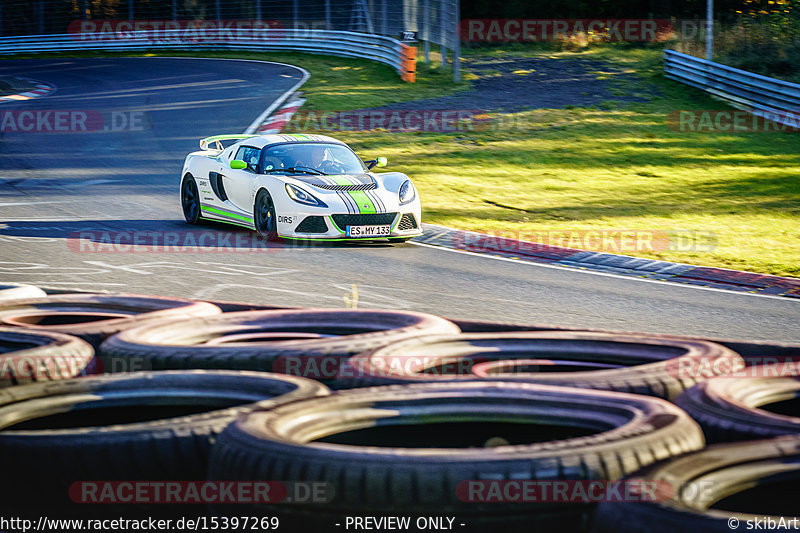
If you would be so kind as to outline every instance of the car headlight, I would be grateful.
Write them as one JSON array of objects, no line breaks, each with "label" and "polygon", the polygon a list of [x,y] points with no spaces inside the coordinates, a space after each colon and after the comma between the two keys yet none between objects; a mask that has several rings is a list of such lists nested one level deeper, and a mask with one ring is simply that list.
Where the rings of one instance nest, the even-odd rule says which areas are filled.
[{"label": "car headlight", "polygon": [[415,188],[414,187],[410,180],[406,180],[401,186],[399,190],[399,202],[401,205],[406,204],[414,200],[416,196]]},{"label": "car headlight", "polygon": [[326,204],[311,194],[298,187],[287,183],[285,186],[287,193],[292,200],[302,204],[321,207],[328,207]]}]

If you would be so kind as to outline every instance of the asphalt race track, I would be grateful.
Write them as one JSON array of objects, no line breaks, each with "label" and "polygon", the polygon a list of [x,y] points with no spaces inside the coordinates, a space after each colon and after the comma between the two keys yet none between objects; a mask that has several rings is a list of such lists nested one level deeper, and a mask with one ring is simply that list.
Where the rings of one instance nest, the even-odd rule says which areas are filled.
[{"label": "asphalt race track", "polygon": [[[270,305],[343,307],[357,302],[357,306],[424,311],[450,317],[553,324],[720,337],[800,341],[800,302],[792,299],[744,294],[514,262],[413,244],[263,245],[253,233],[222,225],[191,228],[184,223],[178,199],[179,172],[185,154],[197,149],[199,138],[215,134],[242,132],[276,99],[300,80],[303,72],[286,65],[240,61],[152,58],[9,60],[0,62],[0,75],[23,76],[57,86],[50,96],[25,102],[3,104],[0,138],[0,280],[61,288],[95,289],[260,303]],[[134,234],[185,235],[188,230],[216,246],[210,253],[188,245],[173,253],[133,250],[134,246],[100,246],[104,233],[130,240]],[[35,122],[20,120],[20,111],[32,111]],[[393,169],[402,171],[402,161],[392,161]],[[360,154],[366,159],[382,154]]]}]

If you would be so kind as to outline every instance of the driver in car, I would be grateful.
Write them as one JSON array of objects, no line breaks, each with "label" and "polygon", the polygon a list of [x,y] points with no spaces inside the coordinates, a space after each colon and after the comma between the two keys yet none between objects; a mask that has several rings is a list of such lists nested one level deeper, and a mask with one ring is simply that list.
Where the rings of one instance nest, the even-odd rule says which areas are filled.
[{"label": "driver in car", "polygon": [[[329,153],[326,147],[318,145],[310,145],[310,159],[311,167],[327,174],[335,173],[339,172],[339,164],[333,159],[328,158]],[[303,164],[298,161],[299,166]]]}]

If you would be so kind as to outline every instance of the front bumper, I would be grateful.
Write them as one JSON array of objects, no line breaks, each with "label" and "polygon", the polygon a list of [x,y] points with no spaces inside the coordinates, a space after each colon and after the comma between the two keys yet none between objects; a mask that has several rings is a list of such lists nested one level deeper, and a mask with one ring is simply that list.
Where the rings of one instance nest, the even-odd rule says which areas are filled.
[{"label": "front bumper", "polygon": [[[293,220],[293,224],[280,224],[280,216],[278,230],[281,237],[296,239],[321,240],[373,240],[391,238],[407,238],[422,235],[422,230],[419,212],[402,212],[365,214],[350,214],[344,213],[323,215],[316,213],[299,213]],[[347,226],[372,226],[387,225],[391,227],[390,234],[377,237],[347,237],[346,232]]]}]

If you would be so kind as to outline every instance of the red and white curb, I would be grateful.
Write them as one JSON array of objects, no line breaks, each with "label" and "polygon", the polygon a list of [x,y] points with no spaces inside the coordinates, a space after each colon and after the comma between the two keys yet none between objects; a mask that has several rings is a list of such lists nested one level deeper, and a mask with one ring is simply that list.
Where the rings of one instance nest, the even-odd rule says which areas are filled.
[{"label": "red and white curb", "polygon": [[270,116],[267,117],[256,129],[254,133],[261,135],[268,134],[275,134],[280,133],[283,128],[290,121],[292,117],[297,111],[307,100],[300,96],[301,93],[294,93],[288,98],[286,102]]},{"label": "red and white curb", "polygon": [[49,94],[55,90],[54,86],[25,78],[18,78],[34,85],[34,89],[29,91],[17,94],[4,96],[0,97],[0,103],[8,102],[23,101],[41,97]]},{"label": "red and white curb", "polygon": [[800,298],[800,279],[761,274],[711,267],[705,267],[601,252],[597,252],[547,245],[427,224],[423,224],[424,234],[411,240],[410,242],[509,259],[517,260],[646,279],[764,295]]}]

